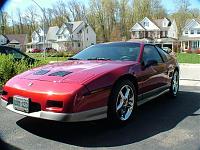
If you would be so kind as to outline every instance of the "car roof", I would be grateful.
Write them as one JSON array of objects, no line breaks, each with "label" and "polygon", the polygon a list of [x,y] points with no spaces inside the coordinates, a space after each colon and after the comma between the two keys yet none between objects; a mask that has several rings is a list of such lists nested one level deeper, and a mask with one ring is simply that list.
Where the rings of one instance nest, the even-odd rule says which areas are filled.
[{"label": "car roof", "polygon": [[119,41],[115,42],[108,42],[96,44],[97,45],[101,46],[102,44],[102,46],[109,45],[114,45],[112,46],[116,45],[114,46],[126,45],[130,45],[135,44],[140,45],[143,43],[137,42],[126,42],[122,41]]},{"label": "car roof", "polygon": [[112,42],[100,43],[96,45],[108,45],[106,44],[113,45],[128,45],[133,44],[146,45],[151,45],[155,46],[156,45],[152,43],[148,43],[136,41],[115,41],[117,42]]}]

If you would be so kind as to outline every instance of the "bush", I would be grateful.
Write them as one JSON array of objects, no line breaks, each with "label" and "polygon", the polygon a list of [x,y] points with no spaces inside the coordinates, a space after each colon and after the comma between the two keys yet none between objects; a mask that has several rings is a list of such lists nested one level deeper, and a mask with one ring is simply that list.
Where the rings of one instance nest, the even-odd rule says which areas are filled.
[{"label": "bush", "polygon": [[28,61],[23,60],[15,62],[14,59],[12,55],[0,55],[0,87],[6,83],[9,79],[16,75],[32,68],[34,68],[45,64],[48,62],[42,61],[36,61],[33,65],[29,65],[27,62]]},{"label": "bush", "polygon": [[13,58],[10,54],[9,56],[4,55],[0,55],[0,86],[1,86],[8,80],[13,76],[15,75],[15,63],[13,62]]},{"label": "bush", "polygon": [[194,53],[199,54],[200,54],[200,49],[196,50],[195,49]]},{"label": "bush", "polygon": [[184,51],[187,53],[192,53],[192,50],[190,49]]}]

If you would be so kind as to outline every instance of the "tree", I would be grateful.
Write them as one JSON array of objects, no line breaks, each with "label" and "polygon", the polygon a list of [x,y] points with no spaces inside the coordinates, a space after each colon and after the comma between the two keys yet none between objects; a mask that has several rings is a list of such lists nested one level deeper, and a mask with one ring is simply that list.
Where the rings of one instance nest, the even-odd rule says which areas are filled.
[{"label": "tree", "polygon": [[177,26],[178,30],[178,35],[180,36],[182,32],[183,27],[184,27],[187,20],[187,19],[191,18],[190,9],[189,10],[190,5],[191,5],[189,0],[176,0],[175,3],[176,1],[177,9],[176,7],[177,11],[176,12],[172,14],[172,19],[173,17],[176,21]]},{"label": "tree", "polygon": [[70,0],[68,3],[68,8],[71,14],[71,17],[73,21],[78,21],[82,20],[85,16],[86,14],[86,9],[84,4],[79,1],[74,0]]}]

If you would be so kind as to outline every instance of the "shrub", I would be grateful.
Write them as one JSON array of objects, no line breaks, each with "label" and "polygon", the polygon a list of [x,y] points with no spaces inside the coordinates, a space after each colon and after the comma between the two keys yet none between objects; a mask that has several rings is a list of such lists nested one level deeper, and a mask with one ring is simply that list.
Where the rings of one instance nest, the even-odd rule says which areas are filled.
[{"label": "shrub", "polygon": [[9,56],[4,55],[0,55],[0,86],[1,86],[8,80],[13,76],[15,75],[15,63],[13,61],[13,56],[9,55]]},{"label": "shrub", "polygon": [[195,49],[194,53],[199,54],[200,54],[200,49],[196,50]]},{"label": "shrub", "polygon": [[187,53],[192,53],[192,50],[190,49],[184,51]]},{"label": "shrub", "polygon": [[23,72],[32,68],[34,68],[48,63],[45,61],[36,61],[34,64],[30,65],[26,62],[28,61],[23,60],[19,61],[14,61],[14,59],[12,55],[0,55],[0,88],[3,85],[11,78],[15,75]]}]

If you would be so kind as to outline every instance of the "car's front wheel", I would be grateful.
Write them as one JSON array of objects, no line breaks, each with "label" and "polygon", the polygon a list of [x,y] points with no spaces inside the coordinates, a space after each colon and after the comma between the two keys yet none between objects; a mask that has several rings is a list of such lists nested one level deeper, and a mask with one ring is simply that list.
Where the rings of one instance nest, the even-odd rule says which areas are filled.
[{"label": "car's front wheel", "polygon": [[116,123],[124,123],[132,119],[134,115],[136,109],[137,103],[136,97],[137,98],[135,87],[133,83],[131,81],[127,80],[122,80],[117,83],[112,92],[108,106],[108,119]]},{"label": "car's front wheel", "polygon": [[173,74],[173,76],[171,82],[170,90],[170,94],[172,97],[176,97],[179,90],[179,73],[176,69]]}]

